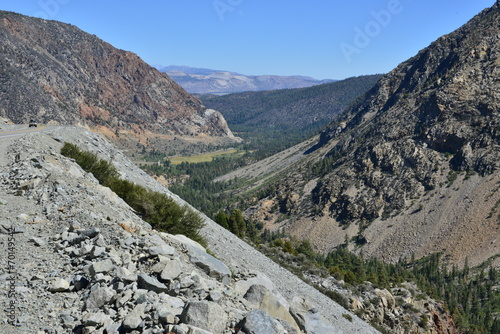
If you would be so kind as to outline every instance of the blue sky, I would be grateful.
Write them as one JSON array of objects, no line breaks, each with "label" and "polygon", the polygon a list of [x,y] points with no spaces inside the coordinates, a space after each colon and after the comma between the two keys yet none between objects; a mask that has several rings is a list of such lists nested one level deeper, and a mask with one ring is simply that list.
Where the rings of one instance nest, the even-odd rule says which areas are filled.
[{"label": "blue sky", "polygon": [[439,37],[458,28],[482,10],[493,5],[496,0],[356,0],[352,1],[324,0],[126,0],[119,1],[94,0],[1,0],[0,9],[51,19],[73,24],[85,31],[94,34],[118,48],[133,52],[152,65],[183,65],[233,71],[245,74],[303,75],[321,79],[338,79],[365,74],[386,73]]}]

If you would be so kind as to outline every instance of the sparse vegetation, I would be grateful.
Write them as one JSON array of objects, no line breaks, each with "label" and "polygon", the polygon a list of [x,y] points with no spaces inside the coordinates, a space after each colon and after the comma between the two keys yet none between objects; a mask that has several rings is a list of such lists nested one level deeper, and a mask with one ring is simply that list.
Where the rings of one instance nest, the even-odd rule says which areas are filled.
[{"label": "sparse vegetation", "polygon": [[452,170],[451,169],[447,177],[448,187],[451,187],[456,179],[457,179],[458,175],[458,173],[456,171]]},{"label": "sparse vegetation", "polygon": [[183,207],[179,205],[166,195],[149,190],[128,180],[121,179],[115,167],[107,161],[98,158],[97,155],[90,152],[83,151],[75,145],[70,143],[65,143],[61,150],[61,154],[73,159],[86,171],[93,174],[101,184],[108,187],[112,190],[137,212],[141,217],[155,228],[173,234],[182,234],[198,242],[205,243],[203,239],[199,234],[199,230],[203,227],[203,219],[196,213],[187,207]]},{"label": "sparse vegetation", "polygon": [[[500,276],[498,270],[486,263],[474,269],[469,268],[467,260],[462,271],[455,265],[450,270],[440,261],[441,257],[439,253],[417,260],[412,259],[408,262],[405,258],[394,264],[388,264],[376,259],[365,259],[352,253],[347,250],[346,244],[340,246],[325,256],[315,252],[309,241],[305,240],[300,242],[281,234],[269,241],[269,247],[261,245],[260,249],[284,267],[304,279],[303,273],[314,270],[343,281],[354,289],[369,280],[374,287],[385,288],[393,287],[404,282],[415,282],[423,293],[418,293],[414,290],[410,291],[416,300],[423,300],[429,297],[445,301],[445,309],[451,313],[459,330],[464,333],[490,334],[497,333],[500,326],[500,293],[497,288]],[[321,291],[335,301],[348,309],[348,304],[346,298],[337,292],[317,287]],[[423,327],[427,326],[429,319],[421,315],[419,324]],[[414,313],[419,313],[411,304],[405,304],[408,311]],[[398,298],[398,304],[403,303],[402,299]]]},{"label": "sparse vegetation", "polygon": [[342,316],[349,321],[352,322],[353,320],[352,316],[348,314],[344,313],[343,312]]}]

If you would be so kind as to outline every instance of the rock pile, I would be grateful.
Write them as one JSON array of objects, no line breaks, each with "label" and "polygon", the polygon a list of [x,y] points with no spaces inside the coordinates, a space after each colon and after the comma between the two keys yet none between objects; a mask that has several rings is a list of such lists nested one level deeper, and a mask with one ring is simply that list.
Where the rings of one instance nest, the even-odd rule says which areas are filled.
[{"label": "rock pile", "polygon": [[[243,266],[235,266],[233,271],[195,242],[182,236],[176,236],[152,230],[150,225],[141,220],[121,199],[73,162],[58,153],[62,142],[71,137],[62,130],[56,134],[49,135],[35,134],[13,139],[10,145],[0,145],[0,188],[0,247],[11,252],[12,266],[0,269],[0,285],[13,288],[1,290],[2,307],[13,305],[11,315],[8,306],[0,322],[0,333],[174,333],[179,334],[228,333],[344,333],[345,323],[332,324],[309,301],[301,297],[283,296],[273,281],[260,272],[252,271]],[[77,137],[82,138],[99,152],[113,155],[123,177],[127,177],[126,168],[131,166],[122,155],[113,153],[98,136],[79,130]],[[376,333],[363,323],[357,333]],[[134,178],[142,177],[142,172],[134,171]],[[235,257],[236,262],[244,261]]]}]

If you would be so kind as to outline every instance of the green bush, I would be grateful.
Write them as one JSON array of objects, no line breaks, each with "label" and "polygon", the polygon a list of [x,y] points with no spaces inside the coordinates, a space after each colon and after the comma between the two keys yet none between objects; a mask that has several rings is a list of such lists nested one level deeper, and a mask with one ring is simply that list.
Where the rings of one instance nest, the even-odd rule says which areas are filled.
[{"label": "green bush", "polygon": [[353,320],[352,316],[348,314],[344,313],[343,312],[342,316],[349,321],[352,322]]},{"label": "green bush", "polygon": [[205,244],[205,240],[199,235],[199,231],[204,225],[203,220],[198,214],[186,206],[182,207],[166,195],[158,192],[151,191],[130,181],[119,178],[117,170],[113,165],[106,161],[98,158],[96,154],[80,150],[76,145],[69,143],[65,143],[61,151],[63,155],[73,159],[86,171],[92,173],[97,180],[103,185],[108,187],[127,203],[131,207],[146,221],[151,224],[153,228],[173,234],[182,234],[200,243]]},{"label": "green bush", "polygon": [[92,173],[97,180],[102,184],[108,187],[110,182],[118,177],[118,173],[115,167],[107,161],[99,159],[96,154],[80,150],[76,145],[69,143],[65,143],[61,150],[61,154],[68,157],[72,158],[87,172]]}]

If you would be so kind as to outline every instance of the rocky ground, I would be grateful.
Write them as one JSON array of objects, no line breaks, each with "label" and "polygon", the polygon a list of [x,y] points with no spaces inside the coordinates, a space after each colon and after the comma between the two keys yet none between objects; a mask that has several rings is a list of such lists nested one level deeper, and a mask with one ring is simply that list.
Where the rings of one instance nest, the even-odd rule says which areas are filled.
[{"label": "rocky ground", "polygon": [[[2,314],[0,321],[0,333],[297,333],[373,333],[377,331],[207,218],[203,232],[213,257],[200,246],[187,238],[154,231],[108,188],[100,186],[93,176],[84,172],[72,161],[58,154],[63,142],[70,141],[114,163],[123,177],[155,190],[171,194],[166,189],[135,166],[123,155],[99,136],[79,128],[61,128],[50,131],[0,139],[0,203],[0,246],[3,254],[0,274]],[[10,126],[1,124],[3,130]]]}]

